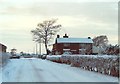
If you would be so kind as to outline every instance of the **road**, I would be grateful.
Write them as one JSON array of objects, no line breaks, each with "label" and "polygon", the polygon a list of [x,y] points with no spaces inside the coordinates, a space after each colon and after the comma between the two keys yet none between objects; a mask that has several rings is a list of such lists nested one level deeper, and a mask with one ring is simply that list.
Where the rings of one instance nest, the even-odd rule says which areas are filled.
[{"label": "road", "polygon": [[28,59],[22,58],[24,59],[11,59],[5,67],[3,67],[2,77],[2,81],[5,82],[117,82],[118,80],[117,78],[104,75],[93,72],[87,71],[79,68],[73,67],[72,67],[69,65],[64,64],[60,64],[48,61],[49,60],[35,59],[37,58]]}]

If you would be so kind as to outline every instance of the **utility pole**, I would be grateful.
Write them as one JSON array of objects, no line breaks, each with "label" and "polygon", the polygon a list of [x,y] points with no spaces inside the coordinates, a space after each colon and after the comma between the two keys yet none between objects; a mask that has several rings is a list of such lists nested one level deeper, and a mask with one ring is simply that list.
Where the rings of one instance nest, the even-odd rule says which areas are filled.
[{"label": "utility pole", "polygon": [[38,54],[37,51],[37,42],[36,45],[36,56]]},{"label": "utility pole", "polygon": [[41,56],[41,38],[40,36],[39,45],[39,56]]},{"label": "utility pole", "polygon": [[33,48],[33,58],[35,54],[35,45]]},{"label": "utility pole", "polygon": [[39,53],[41,56],[41,43],[39,43]]}]

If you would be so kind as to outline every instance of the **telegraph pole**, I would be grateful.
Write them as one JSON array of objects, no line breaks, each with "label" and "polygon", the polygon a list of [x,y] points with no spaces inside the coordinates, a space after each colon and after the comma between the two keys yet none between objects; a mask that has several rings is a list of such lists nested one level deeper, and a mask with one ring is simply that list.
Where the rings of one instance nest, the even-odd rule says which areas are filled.
[{"label": "telegraph pole", "polygon": [[40,37],[39,44],[39,56],[41,56],[41,39]]},{"label": "telegraph pole", "polygon": [[37,51],[37,42],[36,45],[36,56],[38,54]]},{"label": "telegraph pole", "polygon": [[41,43],[39,43],[39,53],[41,56]]}]

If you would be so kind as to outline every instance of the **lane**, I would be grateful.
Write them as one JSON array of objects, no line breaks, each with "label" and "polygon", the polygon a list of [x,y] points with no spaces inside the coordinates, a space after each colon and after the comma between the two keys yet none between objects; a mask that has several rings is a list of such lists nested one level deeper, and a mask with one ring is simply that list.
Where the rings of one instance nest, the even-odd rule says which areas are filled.
[{"label": "lane", "polygon": [[[37,68],[42,70],[45,71],[41,74],[46,82],[74,82],[87,81],[86,79],[87,79],[86,77],[84,81],[83,76],[81,77],[78,73],[74,73],[76,72],[70,70],[69,68],[71,67],[68,65],[61,66],[61,64],[53,63],[45,60],[41,60],[41,62],[38,61],[40,60],[33,61],[35,60],[32,60],[34,64],[37,64],[39,66],[36,66]],[[89,79],[88,81],[90,81]]]},{"label": "lane", "polygon": [[12,61],[11,59],[9,63],[3,70],[3,74],[2,78],[3,82],[37,82],[35,81],[40,82],[41,82],[41,78],[43,78],[38,75],[40,72],[38,72],[32,64],[30,60],[31,59],[12,59]]},{"label": "lane", "polygon": [[18,77],[15,77],[18,82],[37,82],[35,81],[40,82],[41,82],[42,78],[43,77],[40,77],[39,73],[40,75],[40,71],[39,71],[35,69],[35,65],[34,67],[33,65],[30,60],[30,59],[27,60],[23,60],[24,64],[23,65],[19,70],[17,76]]},{"label": "lane", "polygon": [[[70,65],[56,63],[44,60],[38,61],[40,60],[32,60],[34,64],[39,65],[35,67],[39,68],[37,69],[42,69],[44,71],[43,74],[41,74],[43,77],[44,80],[48,82],[116,82],[114,81],[118,82],[118,79],[117,78],[108,76],[93,72],[88,71],[78,68],[74,67],[70,67]],[[43,76],[44,73],[45,76]]]},{"label": "lane", "polygon": [[118,80],[117,78],[113,77],[107,76],[93,72],[83,70],[79,68],[74,67],[70,67],[70,65],[60,64],[48,61],[49,60],[33,59],[11,59],[7,65],[3,68],[2,78],[3,82],[117,82]]},{"label": "lane", "polygon": [[[30,61],[30,65],[32,66],[34,73],[34,74],[36,78],[34,79],[38,79],[34,82],[38,81],[39,82],[43,82],[44,80],[42,77],[41,72],[42,74],[42,69],[40,69],[36,67],[37,65],[33,63],[33,60],[32,59],[28,60]],[[34,61],[35,61],[35,60],[34,59]]]}]

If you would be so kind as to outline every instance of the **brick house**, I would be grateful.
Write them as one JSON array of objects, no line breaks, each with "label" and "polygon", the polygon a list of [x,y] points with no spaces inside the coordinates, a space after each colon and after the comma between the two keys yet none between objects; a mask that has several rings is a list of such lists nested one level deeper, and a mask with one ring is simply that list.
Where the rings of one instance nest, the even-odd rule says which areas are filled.
[{"label": "brick house", "polygon": [[81,55],[86,54],[87,55],[92,54],[92,46],[93,42],[91,38],[90,37],[86,38],[69,38],[67,35],[66,33],[64,37],[63,35],[63,38],[60,38],[60,36],[58,34],[55,42],[55,44],[53,44],[52,54],[54,55],[69,54],[83,54]]},{"label": "brick house", "polygon": [[4,45],[0,43],[0,52],[6,52],[7,47]]}]

